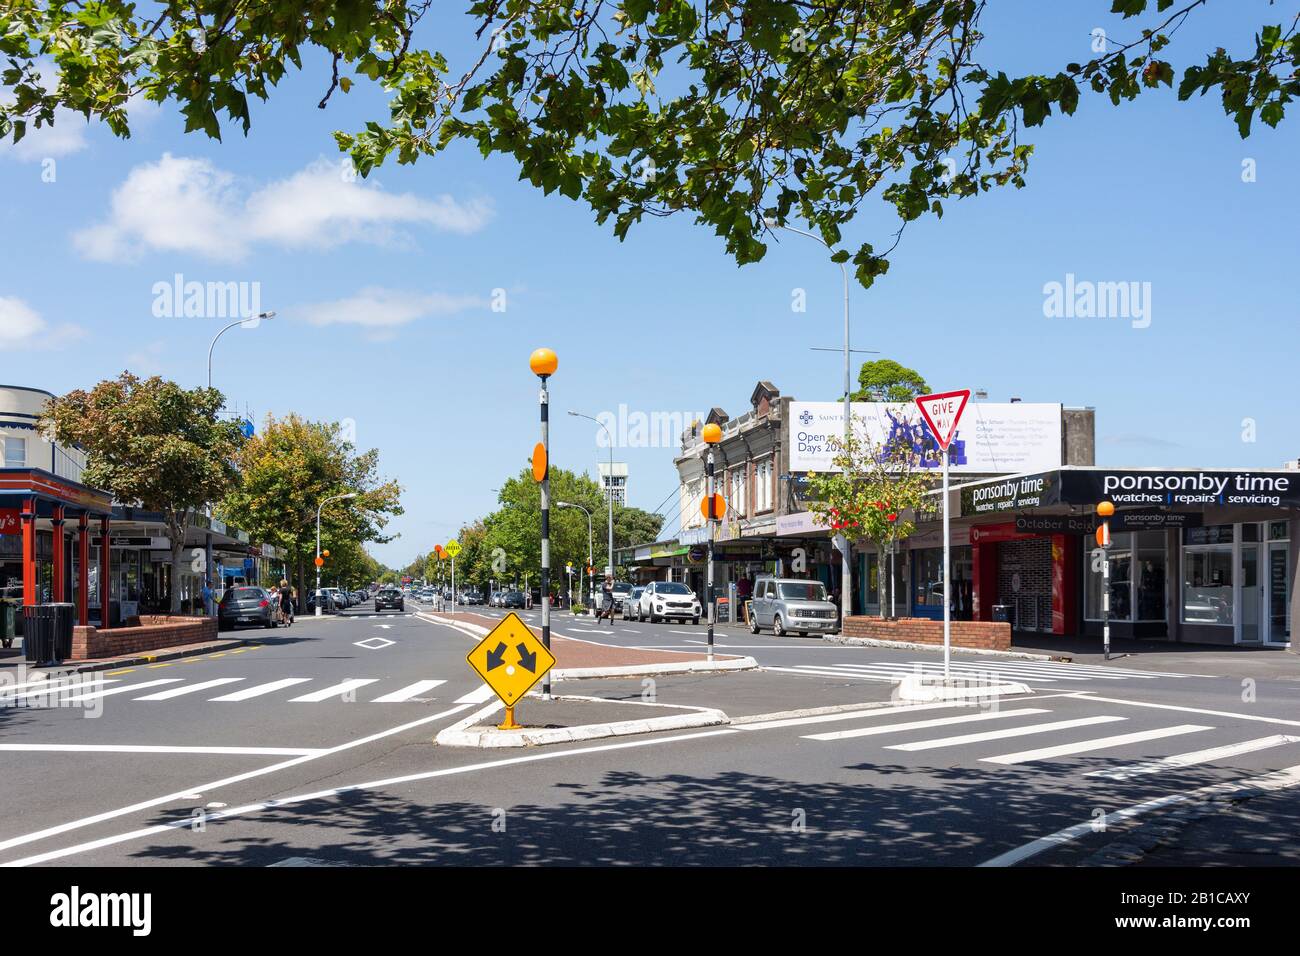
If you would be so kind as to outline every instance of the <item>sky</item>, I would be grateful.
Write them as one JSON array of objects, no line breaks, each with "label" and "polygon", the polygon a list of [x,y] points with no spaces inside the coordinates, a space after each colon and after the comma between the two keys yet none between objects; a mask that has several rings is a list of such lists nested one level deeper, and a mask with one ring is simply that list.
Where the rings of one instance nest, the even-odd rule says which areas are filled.
[{"label": "sky", "polygon": [[[347,178],[330,134],[387,114],[382,96],[362,83],[317,110],[329,74],[310,60],[254,112],[250,136],[231,129],[222,143],[189,133],[172,107],[139,106],[129,142],[72,116],[0,153],[0,349],[9,360],[2,381],[62,393],[131,370],[197,386],[206,382],[208,344],[227,319],[191,317],[164,290],[176,280],[238,284],[276,319],[226,333],[213,352],[213,383],[255,421],[293,411],[317,420],[346,421],[361,448],[379,448],[382,474],[401,482],[405,513],[388,526],[397,539],[371,548],[380,561],[400,567],[494,508],[500,481],[524,468],[538,435],[537,386],[527,356],[540,345],[556,350],[560,368],[551,381],[551,461],[590,474],[607,455],[594,424],[564,412],[692,414],[717,406],[741,415],[758,379],[804,401],[838,398],[842,374],[842,343],[842,288],[839,270],[813,241],[786,233],[761,263],[738,268],[711,231],[682,218],[644,222],[622,244],[581,205],[521,183],[511,162],[461,146],[411,166],[385,165],[364,181]],[[1273,467],[1300,456],[1293,368],[1300,314],[1295,289],[1300,115],[1242,141],[1214,95],[1182,104],[1164,88],[1118,107],[1085,93],[1076,114],[1024,134],[1036,147],[1026,186],[947,204],[944,217],[911,223],[885,277],[851,294],[853,348],[876,350],[920,371],[934,389],[983,388],[991,401],[1055,402],[1096,408],[1098,465]],[[1126,39],[1133,31],[1108,13],[1110,0],[994,0],[985,16],[981,62],[1006,71],[1051,71],[1088,57],[1095,26]],[[1220,45],[1244,56],[1255,26],[1295,16],[1293,2],[1219,0],[1190,20],[1171,48],[1174,62]],[[1135,282],[1150,292],[1143,318],[1045,316],[1045,286],[1077,282]],[[615,448],[615,459],[629,463],[629,504],[675,514],[673,447]],[[846,245],[886,244],[897,223],[891,207],[873,198],[845,233]],[[458,67],[470,52],[468,20],[444,11],[426,26]],[[791,310],[798,289],[806,293],[806,313]]]}]

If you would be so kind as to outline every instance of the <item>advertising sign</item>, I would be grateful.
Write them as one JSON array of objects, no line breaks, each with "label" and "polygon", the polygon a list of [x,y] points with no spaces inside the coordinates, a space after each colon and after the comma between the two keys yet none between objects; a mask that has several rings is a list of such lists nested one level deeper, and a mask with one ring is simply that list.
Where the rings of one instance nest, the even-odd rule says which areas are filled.
[{"label": "advertising sign", "polygon": [[1086,471],[1063,471],[1064,495],[1068,501],[1083,503],[1110,500],[1119,508],[1130,506],[1200,507],[1207,505],[1231,506],[1300,507],[1300,471],[1233,471],[1166,469],[1091,469]]},{"label": "advertising sign", "polygon": [[[954,473],[1019,473],[1059,468],[1062,464],[1062,416],[1060,403],[971,403],[965,406],[951,443],[950,466]],[[921,467],[940,468],[939,449],[913,403],[854,402],[850,405],[854,435],[884,449],[892,448],[894,442],[903,442],[911,446]],[[835,471],[829,439],[844,436],[843,403],[794,401],[790,403],[789,438],[790,472]]]}]

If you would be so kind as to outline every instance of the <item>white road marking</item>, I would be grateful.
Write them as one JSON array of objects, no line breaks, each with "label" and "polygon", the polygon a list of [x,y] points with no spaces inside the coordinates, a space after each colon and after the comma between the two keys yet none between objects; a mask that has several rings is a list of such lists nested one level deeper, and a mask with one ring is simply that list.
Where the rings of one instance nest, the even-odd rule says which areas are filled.
[{"label": "white road marking", "polygon": [[373,702],[382,703],[404,702],[425,692],[446,683],[446,680],[430,679],[418,681],[402,689],[374,699]]},{"label": "white road marking", "polygon": [[[1108,825],[1113,825],[1149,812],[1173,805],[1216,795],[1248,790],[1277,791],[1300,785],[1300,764],[1252,778],[1203,787],[1194,791],[1174,794],[1154,799],[1107,814]],[[982,867],[1001,867],[1014,865],[1054,847],[1063,845],[1095,831],[1096,821],[1091,819],[1037,839],[996,856],[978,865]]]},{"label": "white road marking", "polygon": [[131,692],[149,687],[181,682],[183,678],[167,678],[154,680],[112,689],[94,691],[61,699],[65,703],[78,702],[117,694]]},{"label": "white road marking", "polygon": [[1284,735],[1274,735],[1238,743],[1171,756],[1117,768],[1099,770],[1086,773],[1084,777],[1095,777],[1117,781],[1127,780],[1134,777],[1168,770],[1184,768],[1300,741],[1300,737]]},{"label": "white road marking", "polygon": [[468,705],[484,703],[496,695],[489,686],[485,684],[466,694],[458,698],[454,703]]},{"label": "white road marking", "polygon": [[1084,700],[1150,708],[1213,716],[1218,716],[1250,721],[1278,724],[1288,726],[1300,727],[1300,720],[1295,720],[1271,717],[1262,715],[1212,710],[1175,705],[1161,704],[1125,699],[1108,698],[1096,696],[1089,692],[1082,692],[1071,696]]},{"label": "white road marking", "polygon": [[0,744],[0,751],[21,752],[73,752],[118,753],[195,754],[235,755],[269,755],[292,756],[318,754],[324,752],[317,748],[277,748],[269,747],[121,745],[61,744]]},{"label": "white road marking", "polygon": [[1082,753],[1213,729],[1209,726],[1185,724],[1108,737],[1094,739],[981,759],[985,762],[1007,765],[1013,765]]},{"label": "white road marking", "polygon": [[941,702],[889,707],[884,707],[792,718],[782,718],[734,725],[735,729],[745,731],[781,728],[860,718],[884,717],[896,714],[941,709],[951,709],[962,705],[958,703]]},{"label": "white road marking", "polygon": [[188,694],[240,681],[244,679],[239,677],[220,678],[168,690],[140,697],[133,699],[139,701],[159,701],[168,700]]},{"label": "white road marking", "polygon": [[315,692],[292,698],[290,702],[306,702],[315,703],[342,696],[358,688],[377,682],[378,679],[347,679],[339,683]]},{"label": "white road marking", "polygon": [[1024,727],[1007,728],[981,733],[975,733],[888,746],[884,749],[907,751],[917,751],[976,743],[991,740],[1008,738],[1121,721],[1128,719],[1120,716],[1094,716],[1090,717],[1056,721]]},{"label": "white road marking", "polygon": [[[6,705],[27,698],[84,689],[88,686],[101,686],[107,684],[120,683],[120,678],[88,679],[82,679],[66,682],[59,681],[52,683],[45,681],[34,681],[11,688],[6,688],[3,693],[7,696],[0,697],[0,705]],[[10,696],[7,695],[8,690],[35,686],[39,688]]]},{"label": "white road marking", "polygon": [[893,733],[902,731],[977,722],[1051,712],[1042,708],[1025,708],[1016,710],[998,710],[965,715],[859,728],[843,731],[803,736],[803,739],[826,741],[849,739]]},{"label": "white road marking", "polygon": [[286,678],[250,687],[227,695],[211,698],[210,701],[219,702],[239,702],[274,692],[287,687],[310,681],[312,678]]}]

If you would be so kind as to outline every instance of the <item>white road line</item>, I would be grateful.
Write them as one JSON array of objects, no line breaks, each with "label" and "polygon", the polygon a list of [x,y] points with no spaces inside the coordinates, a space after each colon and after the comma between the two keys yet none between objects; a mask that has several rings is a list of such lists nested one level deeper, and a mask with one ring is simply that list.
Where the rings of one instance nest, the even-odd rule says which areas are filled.
[{"label": "white road line", "polygon": [[698,630],[687,631],[683,630],[669,629],[669,631],[667,632],[682,635],[689,635],[693,637],[699,635],[700,631]]},{"label": "white road line", "polygon": [[882,671],[877,673],[840,671],[810,666],[790,667],[775,667],[768,665],[760,665],[762,669],[766,671],[818,677],[834,678],[842,680],[869,680],[889,682],[895,681],[900,675],[892,672]]},{"label": "white road line", "polygon": [[308,702],[312,703],[321,702],[335,697],[339,697],[359,688],[377,682],[378,679],[348,679],[339,683],[315,692],[292,698],[290,702]]},{"label": "white road line", "polygon": [[65,703],[78,702],[118,694],[130,692],[149,687],[181,682],[183,678],[167,678],[154,680],[112,689],[94,691],[60,699]]},{"label": "white road line", "polygon": [[456,699],[455,703],[468,705],[485,703],[495,695],[491,688],[486,685],[482,685],[474,690]]},{"label": "white road line", "polygon": [[326,749],[246,772],[173,792],[166,795],[68,822],[0,841],[0,852],[85,827],[180,800],[188,800],[192,794],[208,792],[362,746],[378,740],[422,726],[464,711],[468,705],[461,705]]},{"label": "white road line", "polygon": [[1087,691],[1071,695],[1079,699],[1098,702],[1111,703],[1212,716],[1219,716],[1242,720],[1277,724],[1287,726],[1300,727],[1300,720],[1295,720],[1252,714],[1203,709],[1176,705],[1159,704],[1133,700],[1101,697]]},{"label": "white road line", "polygon": [[807,735],[803,739],[826,741],[839,740],[886,734],[910,730],[977,722],[1051,712],[1042,708],[1025,708],[1017,710],[998,710],[958,716],[908,722],[811,735]]},{"label": "white road line", "polygon": [[[13,685],[0,685],[0,697],[5,697],[15,692],[29,688],[36,687],[47,689],[56,689],[60,687],[73,687],[84,686],[90,680],[94,679],[94,674],[86,674],[72,673],[72,674],[36,679]],[[117,682],[117,678],[110,678],[102,682]]]},{"label": "white road line", "polygon": [[[726,728],[668,737],[653,738],[574,749],[550,751],[465,765],[343,786],[211,812],[206,816],[205,823],[215,823],[229,818],[336,796],[347,793],[376,790],[419,781],[527,763],[602,752],[659,745],[735,733],[733,729]],[[51,851],[6,863],[4,867],[23,867],[79,854],[193,825],[193,819],[187,815],[182,819],[107,837],[74,846]],[[317,758],[322,755],[312,755],[276,767]],[[9,841],[0,845],[2,851],[15,841]],[[193,788],[198,792],[215,787],[211,785],[205,788]],[[265,768],[261,773],[277,768]]]},{"label": "white road line", "polygon": [[[818,666],[838,671],[845,670],[860,670],[870,672],[885,672],[901,676],[911,675],[920,673],[927,675],[943,673],[941,665],[928,665],[923,669],[901,664],[896,665],[882,664],[855,664],[801,665],[808,667]],[[1091,679],[1086,677],[1047,677],[1034,674],[1022,674],[1017,672],[977,668],[969,665],[952,665],[951,672],[960,676],[978,677],[982,676],[1013,677],[1043,683],[1054,683],[1060,680],[1075,681],[1086,681]]]},{"label": "white road line", "polygon": [[959,703],[944,702],[888,707],[884,707],[792,718],[783,718],[733,725],[735,729],[744,731],[761,730],[790,727],[852,719],[882,717],[903,713],[941,709],[950,709],[964,705]]},{"label": "white road line", "polygon": [[320,754],[323,750],[315,748],[288,748],[221,746],[179,746],[131,745],[49,744],[0,744],[0,751],[21,752],[80,752],[103,753],[207,754],[222,755],[268,755],[291,756]]},{"label": "white road line", "polygon": [[285,678],[244,689],[227,695],[211,698],[210,701],[217,702],[239,702],[274,692],[281,689],[310,681],[312,678]]},{"label": "white road line", "polygon": [[[1154,810],[1211,796],[1247,790],[1278,791],[1300,785],[1300,764],[1252,778],[1207,786],[1190,792],[1178,793],[1158,798],[1107,814],[1108,827]],[[982,867],[1001,867],[1014,865],[1054,847],[1063,845],[1095,831],[1096,819],[1091,819],[1037,839],[996,856],[978,865]]]},{"label": "white road line", "polygon": [[1084,741],[981,759],[985,762],[1007,765],[1013,765],[1082,753],[1213,729],[1209,726],[1185,724]]},{"label": "white road line", "polygon": [[446,680],[430,679],[418,681],[402,689],[374,699],[372,702],[383,703],[404,702],[425,692],[446,683]]},{"label": "white road line", "polygon": [[981,742],[991,740],[1023,736],[1098,724],[1122,721],[1128,719],[1120,716],[1095,716],[1091,717],[1056,721],[1024,727],[1008,728],[981,733],[976,733],[888,746],[884,749],[907,751],[919,751]]},{"label": "white road line", "polygon": [[210,688],[240,681],[245,678],[231,677],[229,678],[220,678],[159,692],[154,694],[133,698],[137,701],[162,701],[205,690]]},{"label": "white road line", "polygon": [[1117,781],[1127,780],[1139,776],[1168,770],[1184,768],[1300,741],[1300,737],[1284,735],[1275,735],[1239,743],[1166,757],[1156,760],[1116,768],[1093,771],[1082,775]]},{"label": "white road line", "polygon": [[29,690],[9,697],[7,691],[15,688],[6,689],[6,695],[0,698],[0,705],[7,705],[26,698],[52,694],[59,694],[83,689],[89,686],[99,686],[121,682],[119,678],[109,678],[100,680],[91,680],[83,679],[65,683],[58,682],[52,683],[40,681],[17,686],[26,687],[38,685],[43,685],[34,690]]}]

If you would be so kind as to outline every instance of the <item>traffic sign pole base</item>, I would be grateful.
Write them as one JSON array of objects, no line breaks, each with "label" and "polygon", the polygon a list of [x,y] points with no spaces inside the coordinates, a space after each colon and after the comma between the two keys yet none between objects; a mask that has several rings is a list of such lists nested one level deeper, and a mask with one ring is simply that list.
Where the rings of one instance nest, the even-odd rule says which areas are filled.
[{"label": "traffic sign pole base", "polygon": [[523,729],[523,726],[515,722],[514,717],[514,708],[511,706],[507,706],[505,712],[505,717],[503,723],[497,727],[500,730],[514,730]]}]

